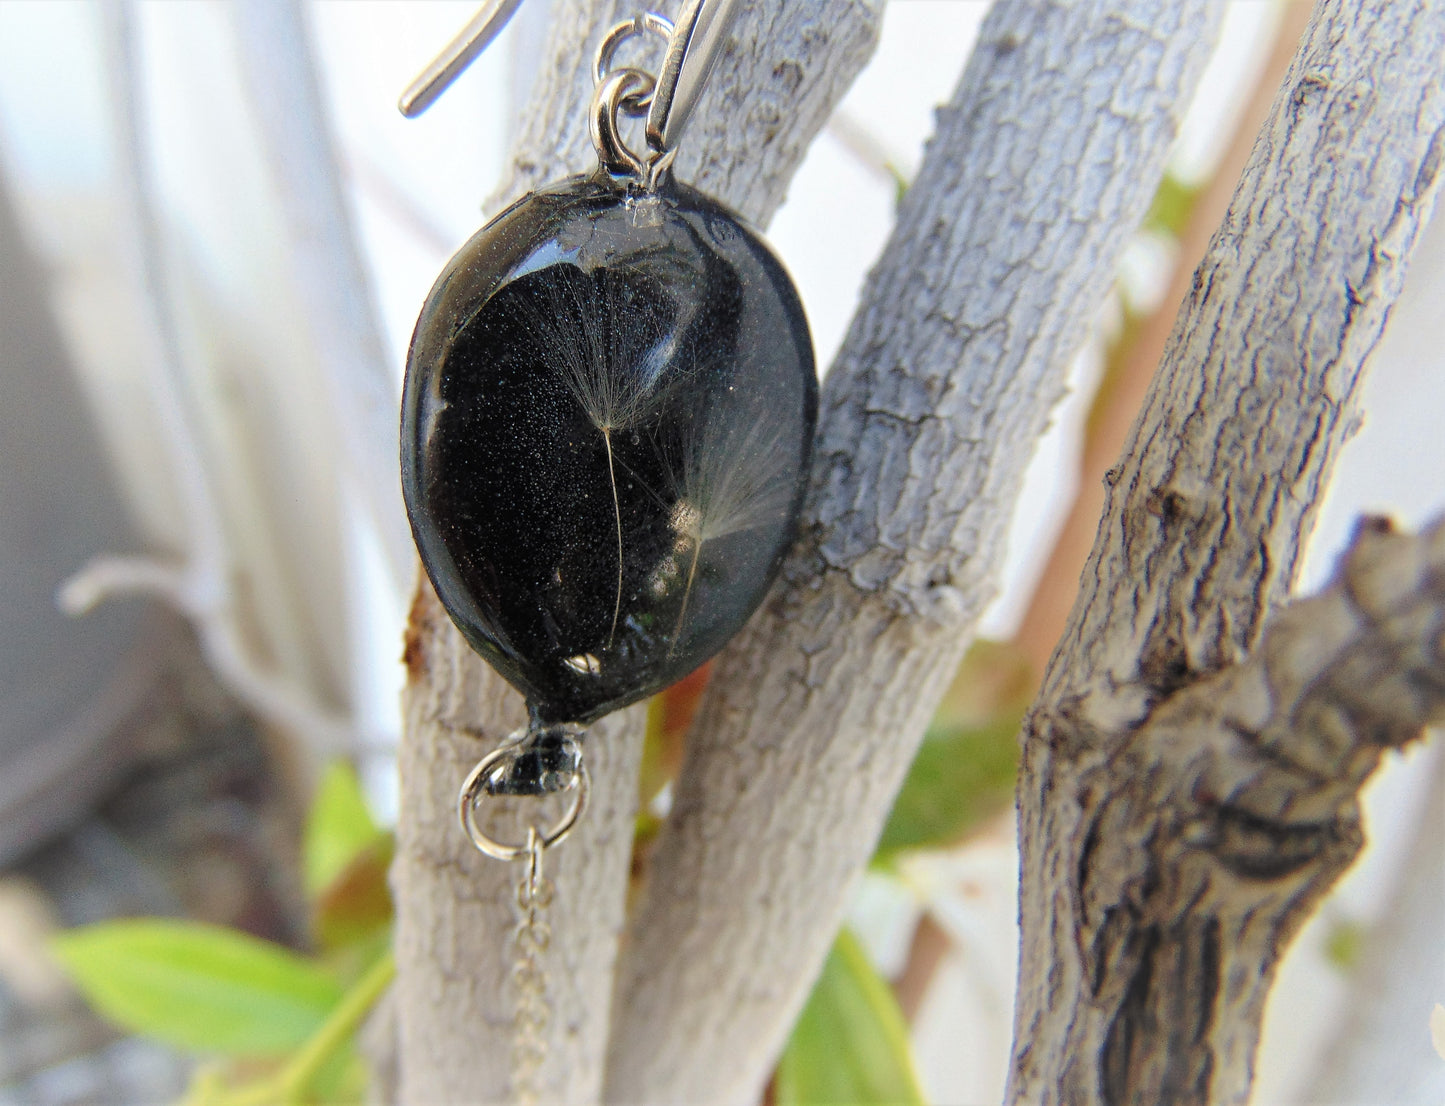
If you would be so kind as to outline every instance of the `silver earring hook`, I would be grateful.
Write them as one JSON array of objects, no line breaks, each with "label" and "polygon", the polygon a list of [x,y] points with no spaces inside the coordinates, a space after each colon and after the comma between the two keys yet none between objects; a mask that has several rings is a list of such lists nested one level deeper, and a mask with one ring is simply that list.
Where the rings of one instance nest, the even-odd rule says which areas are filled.
[{"label": "silver earring hook", "polygon": [[[741,6],[741,0],[684,0],[679,11],[656,83],[646,125],[648,144],[657,152],[674,150],[695,108],[703,88]],[[520,5],[521,0],[489,0],[404,92],[398,104],[402,114],[410,118],[420,114],[495,40]]]},{"label": "silver earring hook", "polygon": [[488,0],[450,43],[426,67],[402,94],[398,103],[399,110],[406,118],[413,118],[425,111],[496,38],[506,26],[523,0]]},{"label": "silver earring hook", "polygon": [[674,31],[656,81],[656,88],[646,122],[648,145],[660,152],[675,150],[690,119],[741,5],[741,0],[685,0],[674,23]]}]

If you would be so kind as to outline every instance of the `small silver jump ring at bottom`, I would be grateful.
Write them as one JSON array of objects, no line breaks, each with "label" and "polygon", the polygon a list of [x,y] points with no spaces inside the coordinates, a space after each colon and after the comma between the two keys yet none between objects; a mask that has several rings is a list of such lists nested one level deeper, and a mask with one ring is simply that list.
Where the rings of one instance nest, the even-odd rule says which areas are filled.
[{"label": "small silver jump ring at bottom", "polygon": [[[493,839],[477,823],[476,806],[484,779],[497,762],[515,751],[515,741],[501,745],[482,759],[468,776],[459,793],[459,814],[464,828],[476,848],[487,855],[508,862],[533,855],[535,850],[545,849],[559,844],[573,829],[585,808],[590,788],[590,781],[585,761],[580,766],[576,781],[567,789],[574,791],[573,799],[557,823],[546,833],[531,827],[528,842],[521,844],[511,844]],[[536,837],[535,845],[531,837],[534,833]]]}]

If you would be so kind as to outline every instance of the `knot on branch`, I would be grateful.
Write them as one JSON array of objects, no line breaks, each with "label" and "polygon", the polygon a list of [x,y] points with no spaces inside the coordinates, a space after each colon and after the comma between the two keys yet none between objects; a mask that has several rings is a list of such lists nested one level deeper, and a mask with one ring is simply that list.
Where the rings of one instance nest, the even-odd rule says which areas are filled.
[{"label": "knot on branch", "polygon": [[1239,663],[1185,685],[1140,719],[1110,734],[1097,725],[1104,711],[1076,701],[1068,712],[1031,721],[1031,736],[1045,740],[1048,754],[1075,764],[1079,817],[1072,873],[1080,949],[1093,1000],[1101,1012],[1101,1076],[1105,1101],[1204,1101],[1215,1048],[1210,1026],[1229,1021],[1219,1006],[1254,1002],[1253,981],[1272,970],[1280,948],[1363,845],[1357,806],[1358,792],[1385,749],[1402,745],[1445,716],[1445,521],[1416,537],[1396,533],[1382,520],[1366,520],[1323,593],[1290,605],[1268,623],[1257,649]]},{"label": "knot on branch", "polygon": [[[1267,625],[1258,649],[1239,663],[1185,685],[1124,731],[1111,734],[1097,728],[1078,748],[1090,750],[1097,763],[1080,769],[1089,841],[1099,838],[1156,852],[1167,846],[1210,853],[1223,869],[1250,879],[1282,875],[1352,842],[1353,800],[1385,748],[1399,747],[1445,715],[1445,520],[1417,537],[1397,534],[1381,519],[1361,524],[1330,585],[1320,595],[1291,604]],[[1065,727],[1075,731],[1082,723],[1082,711]],[[1050,739],[1060,752],[1068,743]]]}]

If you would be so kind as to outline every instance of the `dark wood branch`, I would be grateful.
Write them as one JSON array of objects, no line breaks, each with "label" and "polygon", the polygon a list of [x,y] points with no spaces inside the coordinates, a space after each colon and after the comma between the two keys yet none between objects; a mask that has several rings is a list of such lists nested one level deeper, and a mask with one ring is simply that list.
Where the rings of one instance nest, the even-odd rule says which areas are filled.
[{"label": "dark wood branch", "polygon": [[[1284,600],[1332,461],[1356,422],[1353,401],[1445,169],[1445,94],[1437,75],[1445,47],[1445,6],[1430,0],[1390,3],[1323,0],[1305,36],[1223,223],[1208,250],[1121,462],[1109,471],[1106,509],[1070,622],[1026,727],[1020,798],[1023,933],[1011,1101],[1023,1103],[1242,1102],[1247,1097],[1259,1021],[1275,961],[1305,915],[1359,847],[1353,795],[1383,747],[1412,735],[1434,707],[1423,658],[1439,641],[1410,643],[1395,604],[1436,587],[1415,571],[1409,547],[1366,532],[1328,604],[1352,610],[1332,623],[1285,618],[1263,639],[1270,612]],[[1360,648],[1327,635],[1334,625],[1354,627]],[[1396,586],[1374,564],[1407,573]],[[1417,549],[1439,550],[1438,528]]]},{"label": "dark wood branch", "polygon": [[[1057,1096],[1030,1094],[1023,1101],[1198,1103],[1243,1100],[1265,999],[1279,953],[1362,846],[1357,794],[1385,751],[1418,737],[1426,725],[1445,719],[1445,521],[1418,537],[1393,534],[1381,520],[1364,523],[1330,586],[1321,595],[1292,604],[1272,619],[1254,654],[1163,701],[1112,754],[1078,775],[1077,791],[1084,809],[1074,875],[1056,890],[1071,900],[1065,916],[1076,919],[1083,989],[1068,1031],[1069,1058],[1057,1072]],[[1031,1067],[1059,1045],[1043,1037],[1021,1042],[1020,1059],[1038,1091],[1045,1085]]]}]

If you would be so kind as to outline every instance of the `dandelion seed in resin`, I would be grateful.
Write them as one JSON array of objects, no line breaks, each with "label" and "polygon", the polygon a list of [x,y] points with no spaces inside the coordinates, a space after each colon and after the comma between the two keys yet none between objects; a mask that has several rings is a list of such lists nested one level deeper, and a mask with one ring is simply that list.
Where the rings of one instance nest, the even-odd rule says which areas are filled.
[{"label": "dandelion seed in resin", "polygon": [[767,248],[723,207],[672,184],[651,197],[646,218],[637,218],[635,199],[606,179],[589,177],[534,193],[506,211],[462,248],[433,287],[413,337],[403,409],[403,488],[423,563],[442,603],[470,643],[526,696],[540,724],[585,723],[676,681],[717,651],[760,602],[791,539],[810,454],[816,395],[810,342],[795,291]]},{"label": "dandelion seed in resin", "polygon": [[788,512],[796,490],[789,479],[787,422],[765,408],[740,425],[735,421],[704,416],[687,428],[678,459],[668,470],[671,489],[676,498],[669,517],[679,553],[690,552],[681,600],[668,651],[672,652],[679,648],[704,544],[738,533],[765,527]]},{"label": "dandelion seed in resin", "polygon": [[655,413],[666,392],[688,376],[679,371],[677,321],[667,318],[666,301],[605,270],[590,275],[573,266],[570,272],[546,284],[543,296],[520,307],[541,342],[556,353],[563,381],[603,441],[612,504],[615,538],[616,580],[606,650],[614,645],[624,594],[624,535],[613,434],[637,430]]}]

